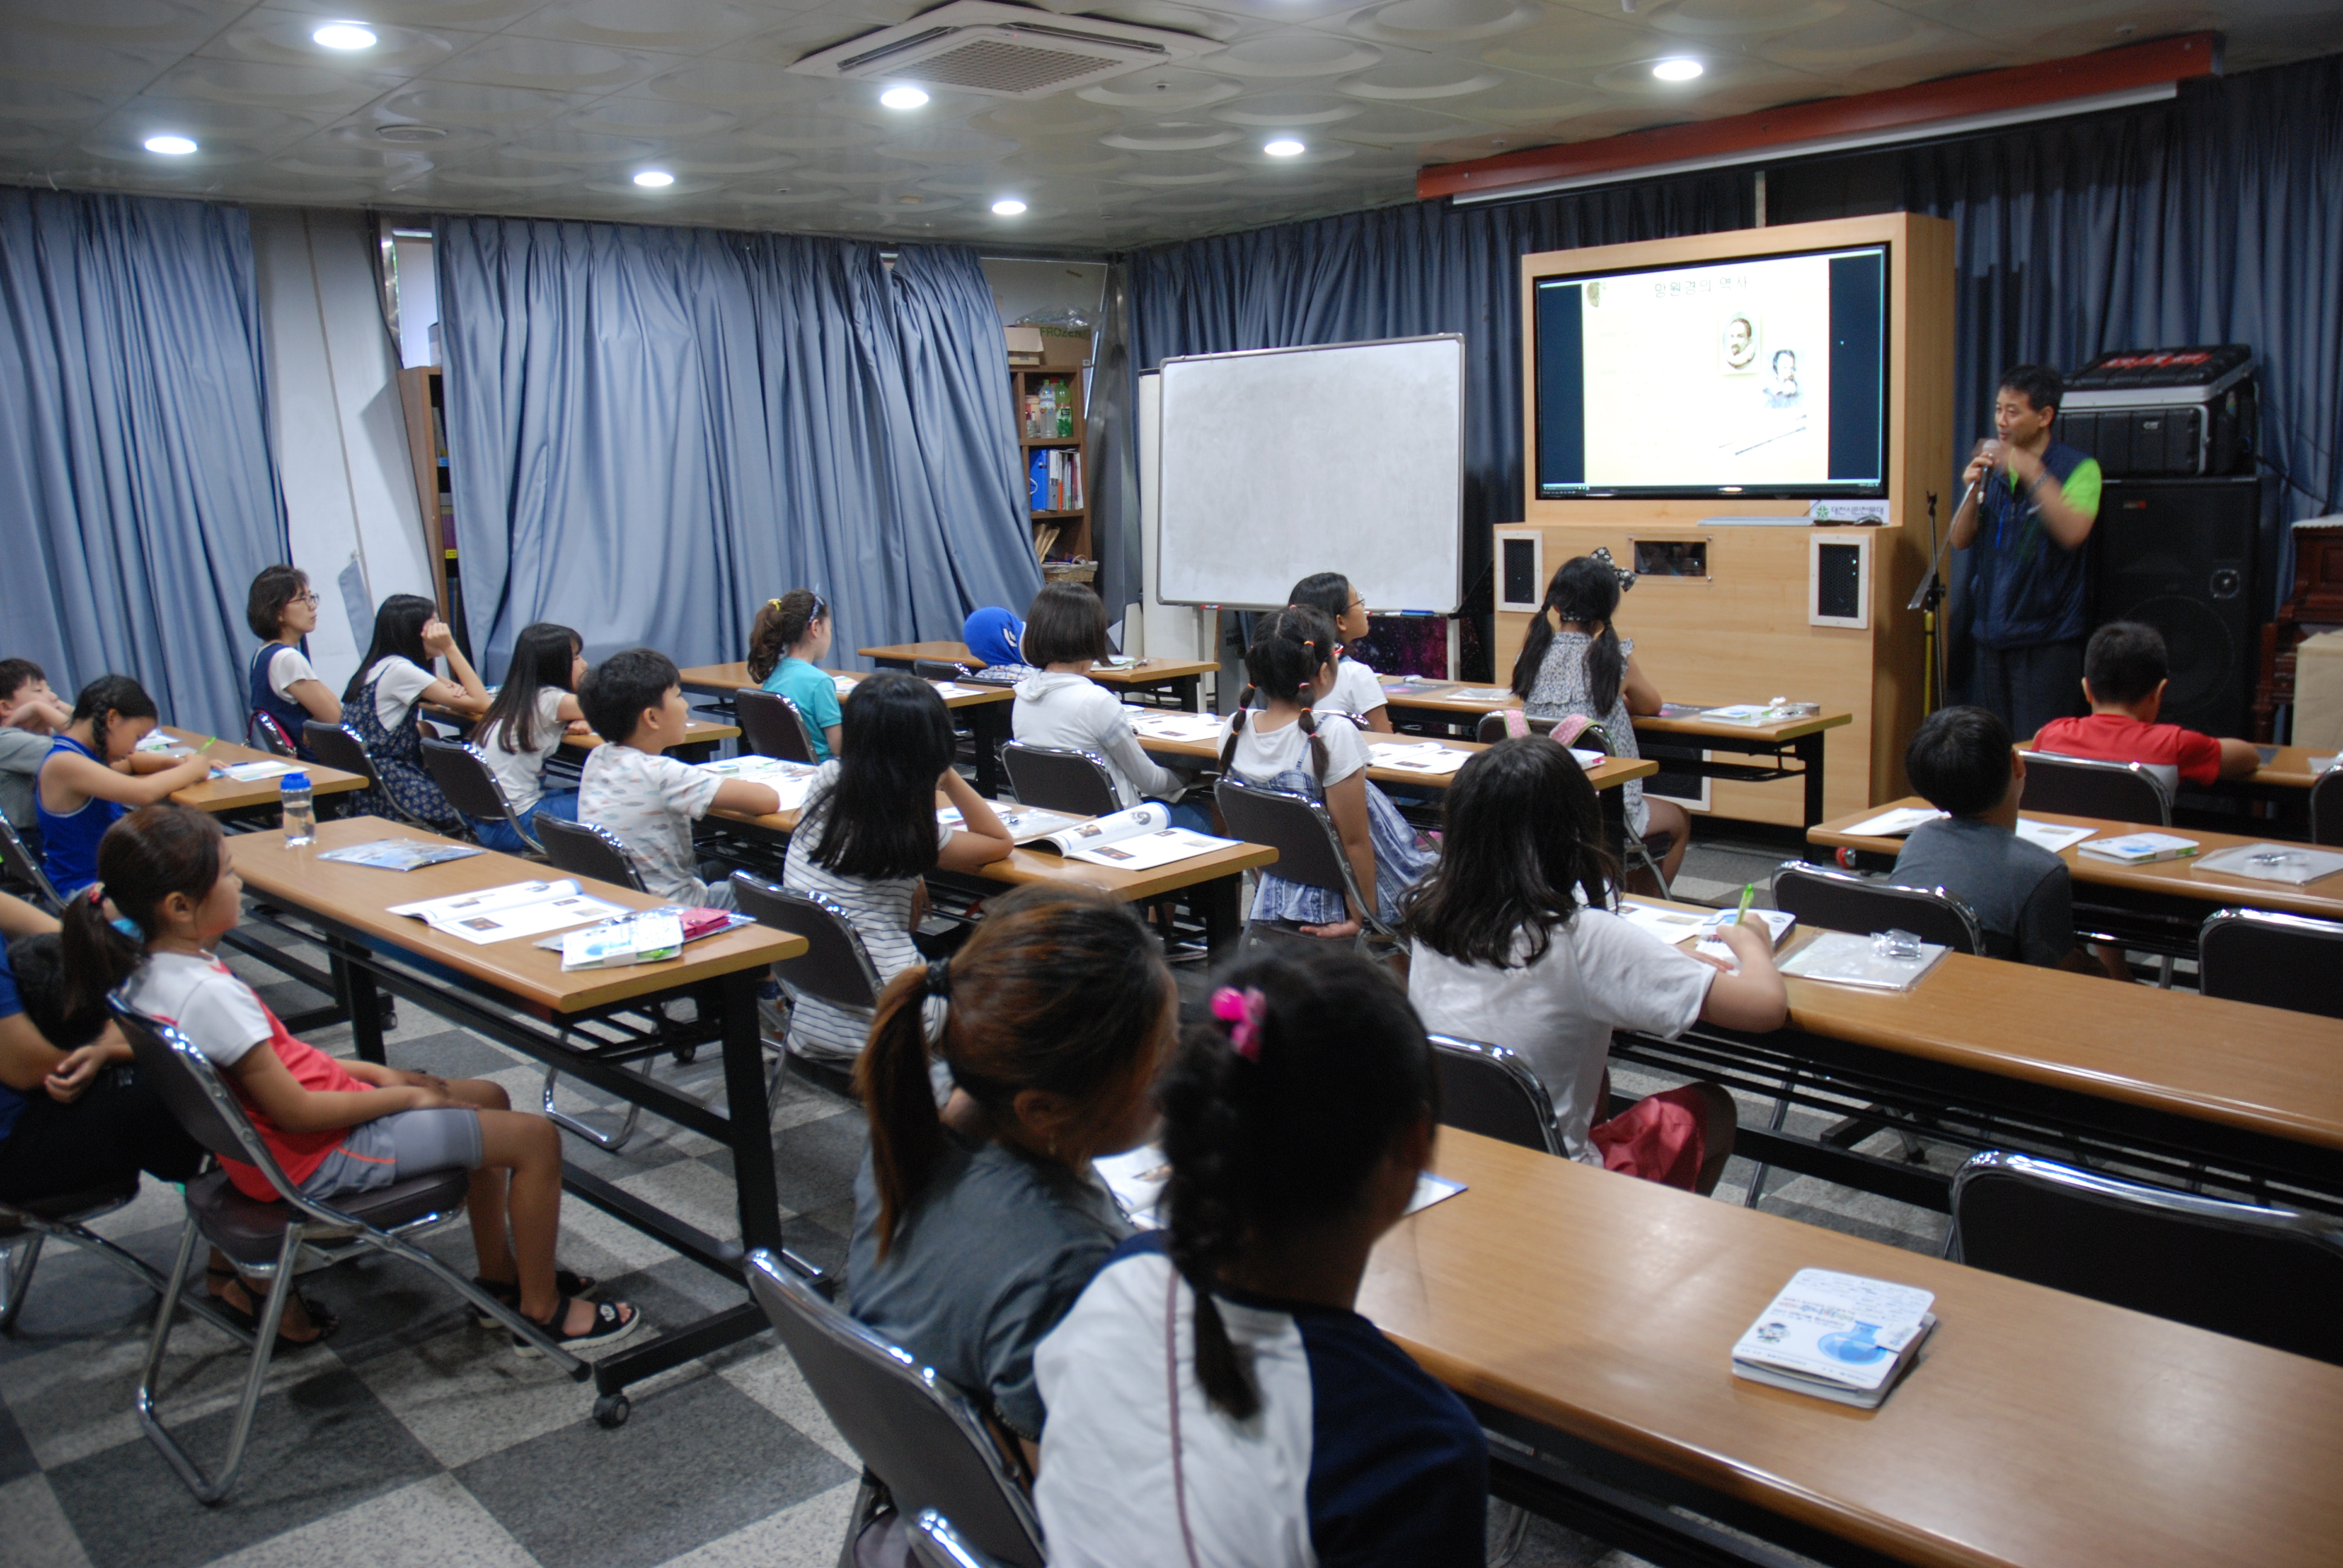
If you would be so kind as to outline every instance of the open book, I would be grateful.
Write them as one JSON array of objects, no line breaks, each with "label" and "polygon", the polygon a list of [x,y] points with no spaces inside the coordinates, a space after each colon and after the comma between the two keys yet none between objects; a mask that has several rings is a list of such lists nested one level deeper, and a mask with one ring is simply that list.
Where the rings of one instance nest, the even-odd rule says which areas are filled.
[{"label": "open book", "polygon": [[[1850,836],[1895,838],[1906,836],[1924,823],[1945,819],[1949,814],[1930,807],[1901,807],[1891,809],[1845,829]],[[2097,829],[2047,822],[2021,817],[2015,830],[2017,837],[2056,854],[2091,836]]]},{"label": "open book", "polygon": [[1124,711],[1135,733],[1143,738],[1165,741],[1213,744],[1220,739],[1221,720],[1214,717],[1164,709],[1143,709],[1126,705]]},{"label": "open book", "polygon": [[475,846],[407,839],[387,839],[374,840],[319,853],[317,859],[400,872],[483,854],[488,851]]},{"label": "open book", "polygon": [[1882,1403],[1936,1323],[1931,1292],[1828,1270],[1801,1269],[1768,1305],[1732,1350],[1734,1375],[1870,1410]]},{"label": "open book", "polygon": [[1040,835],[1031,841],[1037,846],[1054,849],[1069,858],[1125,870],[1150,869],[1233,846],[1238,842],[1171,826],[1168,808],[1152,801],[1105,817],[1077,821],[1068,828]]},{"label": "open book", "polygon": [[702,769],[723,778],[735,778],[769,786],[777,791],[782,813],[802,809],[816,769],[810,765],[751,754],[699,765]]},{"label": "open book", "polygon": [[[1090,819],[1053,812],[1035,807],[990,800],[993,811],[1009,832],[1013,843],[1022,846],[1081,826]],[[940,825],[960,830],[965,827],[963,815],[956,807],[939,808],[937,816]]]},{"label": "open book", "polygon": [[[1172,1171],[1161,1149],[1151,1144],[1092,1161],[1092,1169],[1109,1189],[1119,1209],[1136,1227],[1160,1227],[1168,1218],[1160,1211],[1160,1201]],[[1416,1188],[1405,1213],[1411,1215],[1467,1190],[1466,1184],[1427,1172],[1419,1172]]]},{"label": "open book", "polygon": [[565,879],[509,884],[472,892],[390,907],[388,912],[421,920],[435,930],[480,946],[626,915],[627,909],[584,893],[578,880]]},{"label": "open book", "polygon": [[1443,776],[1455,774],[1475,753],[1464,749],[1449,748],[1436,741],[1407,742],[1371,742],[1369,749],[1371,765],[1378,768],[1432,776]]}]

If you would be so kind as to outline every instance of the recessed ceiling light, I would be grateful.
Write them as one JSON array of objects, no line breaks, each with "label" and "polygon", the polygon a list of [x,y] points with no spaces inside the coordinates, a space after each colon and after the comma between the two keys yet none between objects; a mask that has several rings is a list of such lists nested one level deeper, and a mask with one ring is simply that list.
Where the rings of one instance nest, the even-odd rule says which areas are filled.
[{"label": "recessed ceiling light", "polygon": [[165,134],[148,137],[143,144],[146,149],[154,153],[170,156],[181,156],[192,154],[198,150],[198,144],[193,139],[181,136]]},{"label": "recessed ceiling light", "polygon": [[355,51],[373,47],[378,41],[375,32],[364,25],[348,22],[336,22],[320,26],[312,33],[313,41],[323,47],[342,51]]},{"label": "recessed ceiling light", "polygon": [[1028,210],[1027,204],[1021,200],[1012,197],[1005,197],[992,202],[990,209],[996,216],[1011,216],[1021,215]]},{"label": "recessed ceiling light", "polygon": [[417,124],[398,123],[379,126],[376,133],[378,139],[395,143],[409,144],[436,142],[446,138],[448,133],[442,127]]},{"label": "recessed ceiling light", "polygon": [[1306,149],[1305,145],[1298,139],[1282,138],[1265,143],[1262,151],[1269,156],[1276,157],[1290,157],[1302,154]]},{"label": "recessed ceiling light", "polygon": [[883,106],[897,110],[916,109],[930,101],[929,94],[916,86],[900,85],[886,90],[880,95],[880,101]]},{"label": "recessed ceiling light", "polygon": [[1672,58],[1656,63],[1652,68],[1652,74],[1661,81],[1674,82],[1689,81],[1703,75],[1704,68],[1701,62],[1688,58]]},{"label": "recessed ceiling light", "polygon": [[670,173],[660,170],[645,170],[633,175],[633,183],[639,186],[649,188],[659,188],[670,186],[674,183],[675,176]]}]

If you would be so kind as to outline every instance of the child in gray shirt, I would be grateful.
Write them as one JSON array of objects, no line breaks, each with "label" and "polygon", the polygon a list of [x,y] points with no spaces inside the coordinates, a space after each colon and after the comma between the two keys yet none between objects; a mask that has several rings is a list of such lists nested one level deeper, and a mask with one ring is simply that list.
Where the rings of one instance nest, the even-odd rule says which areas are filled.
[{"label": "child in gray shirt", "polygon": [[2047,967],[2063,965],[2074,949],[2070,872],[2061,858],[2016,835],[2025,766],[2002,719],[1980,707],[1956,707],[1940,710],[1924,721],[1906,752],[1907,773],[1918,791],[1948,817],[1917,827],[1907,839],[1889,879],[1898,886],[1942,890],[1969,906],[1983,930],[1987,955]]}]

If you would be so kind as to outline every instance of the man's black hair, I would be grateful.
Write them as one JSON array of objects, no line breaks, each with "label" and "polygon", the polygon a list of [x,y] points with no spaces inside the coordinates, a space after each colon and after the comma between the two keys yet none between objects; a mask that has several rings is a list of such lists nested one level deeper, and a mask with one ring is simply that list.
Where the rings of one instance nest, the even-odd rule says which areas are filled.
[{"label": "man's black hair", "polygon": [[2016,392],[2024,396],[2036,412],[2054,411],[2063,403],[2064,380],[2056,370],[2046,366],[2024,363],[2005,371],[1998,383],[1998,389]]}]

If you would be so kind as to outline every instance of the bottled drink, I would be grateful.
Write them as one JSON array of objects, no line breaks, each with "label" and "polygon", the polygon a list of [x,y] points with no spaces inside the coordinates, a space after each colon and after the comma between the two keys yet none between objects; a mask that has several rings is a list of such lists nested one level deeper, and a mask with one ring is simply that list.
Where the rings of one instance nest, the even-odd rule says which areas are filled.
[{"label": "bottled drink", "polygon": [[280,785],[283,825],[287,848],[302,847],[313,843],[316,837],[316,821],[311,781],[306,773],[293,772],[283,776]]},{"label": "bottled drink", "polygon": [[1062,389],[1057,407],[1055,434],[1061,438],[1072,437],[1075,433],[1071,387]]}]

